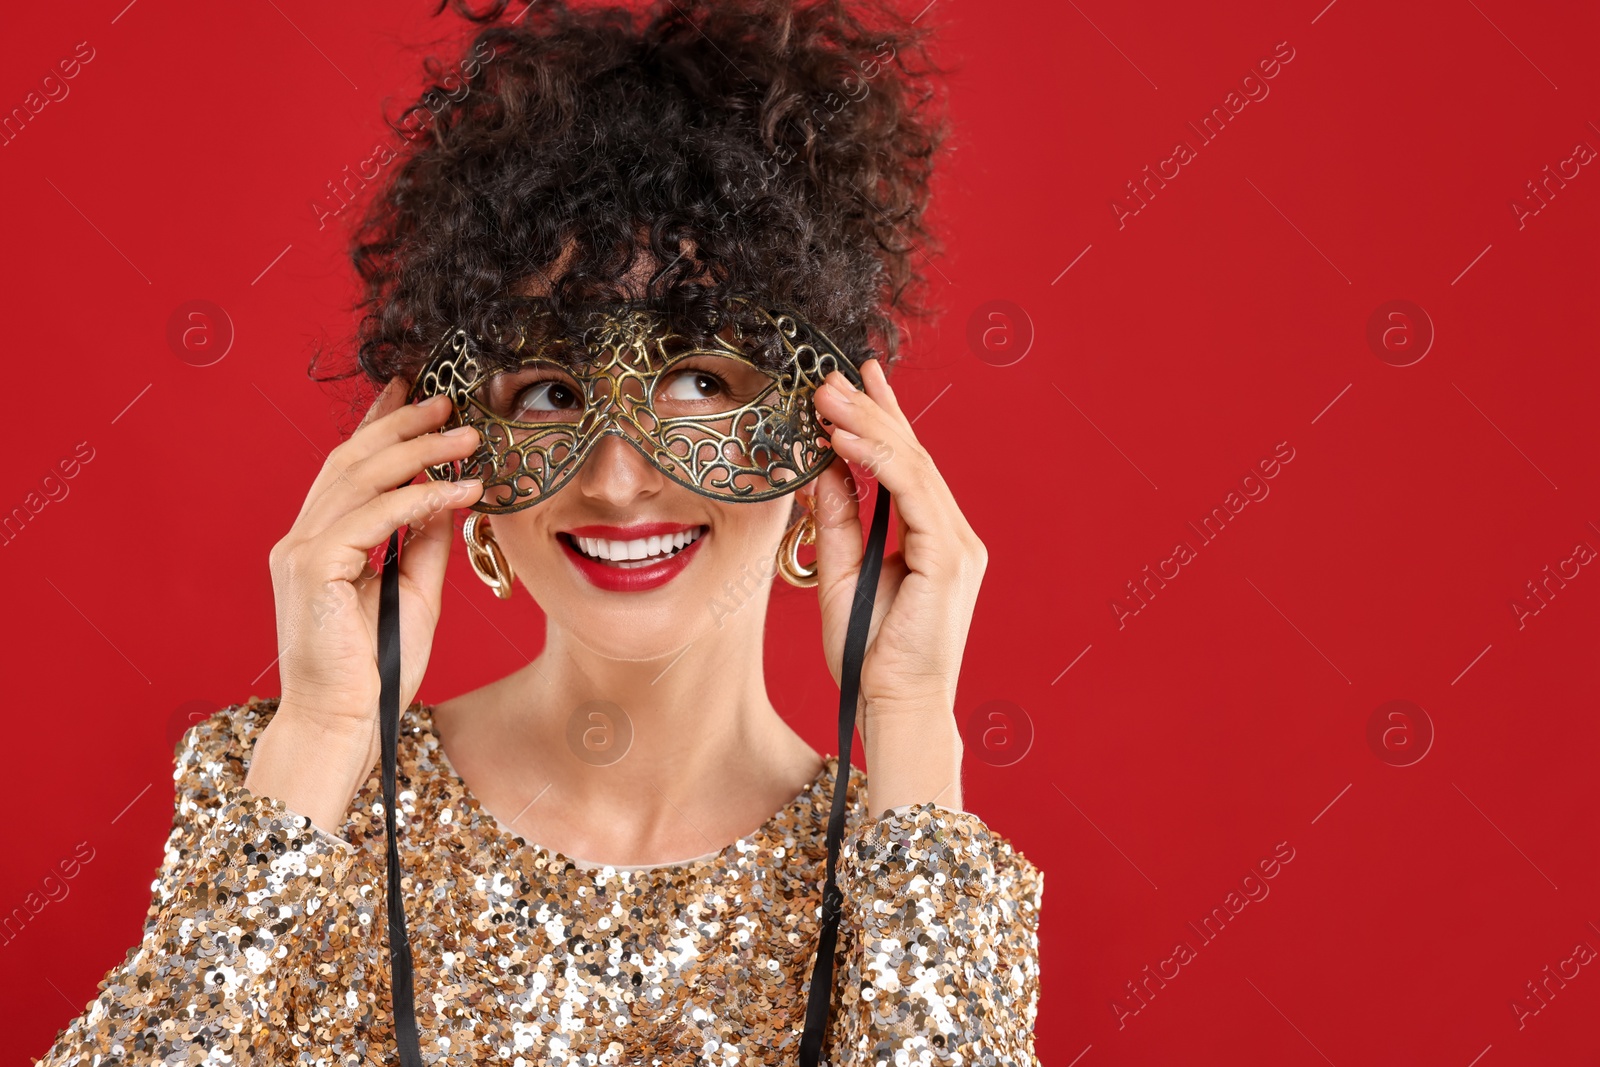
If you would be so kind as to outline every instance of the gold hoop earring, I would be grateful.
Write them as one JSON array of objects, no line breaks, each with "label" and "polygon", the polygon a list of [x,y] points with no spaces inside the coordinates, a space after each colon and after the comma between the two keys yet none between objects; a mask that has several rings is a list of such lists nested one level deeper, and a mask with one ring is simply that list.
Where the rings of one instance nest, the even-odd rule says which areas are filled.
[{"label": "gold hoop earring", "polygon": [[777,553],[777,568],[782,577],[793,586],[807,588],[816,586],[819,581],[818,567],[814,564],[808,569],[801,564],[797,553],[801,544],[815,544],[816,524],[814,515],[808,511],[801,520],[795,523],[785,532]]},{"label": "gold hoop earring", "polygon": [[463,536],[468,549],[469,562],[480,579],[493,590],[500,599],[509,599],[512,595],[513,571],[487,524],[482,522],[484,515],[476,512],[468,516],[463,529]]}]

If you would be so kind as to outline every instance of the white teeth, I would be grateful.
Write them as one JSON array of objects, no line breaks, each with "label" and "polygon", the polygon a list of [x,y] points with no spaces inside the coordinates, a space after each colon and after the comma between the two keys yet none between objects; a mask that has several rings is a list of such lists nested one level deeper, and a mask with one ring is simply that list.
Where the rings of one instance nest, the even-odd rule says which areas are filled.
[{"label": "white teeth", "polygon": [[613,562],[620,566],[627,566],[638,561],[655,562],[662,558],[669,558],[699,538],[704,531],[703,526],[669,535],[659,535],[625,541],[586,537],[572,537],[572,541],[585,556]]}]

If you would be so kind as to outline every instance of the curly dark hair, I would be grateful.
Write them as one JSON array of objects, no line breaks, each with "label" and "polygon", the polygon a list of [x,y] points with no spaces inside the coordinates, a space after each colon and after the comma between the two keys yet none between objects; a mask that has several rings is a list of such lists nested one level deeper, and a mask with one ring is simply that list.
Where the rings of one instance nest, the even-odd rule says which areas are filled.
[{"label": "curly dark hair", "polygon": [[[508,18],[508,0],[475,11],[465,0],[439,0],[481,27],[456,64],[423,63],[430,85],[390,126],[402,141],[389,176],[363,211],[350,246],[364,288],[353,365],[329,368],[315,357],[312,374],[323,381],[364,375],[375,384],[415,376],[432,345],[453,325],[490,338],[535,303],[576,337],[580,307],[638,297],[638,256],[651,269],[640,301],[699,339],[730,318],[757,335],[761,329],[727,296],[752,293],[763,306],[793,311],[821,328],[852,361],[897,359],[905,320],[930,316],[921,264],[940,247],[925,218],[935,157],[948,135],[942,88],[925,42],[930,30],[883,0],[662,0],[639,12],[611,6],[580,8],[561,0],[522,0],[523,11]],[[513,358],[486,340],[489,357]]]}]

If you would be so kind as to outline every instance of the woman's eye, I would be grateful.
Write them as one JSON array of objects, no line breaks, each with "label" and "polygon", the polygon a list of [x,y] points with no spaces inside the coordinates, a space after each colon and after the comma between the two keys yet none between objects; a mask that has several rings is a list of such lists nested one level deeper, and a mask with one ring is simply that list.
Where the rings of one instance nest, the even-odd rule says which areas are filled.
[{"label": "woman's eye", "polygon": [[673,374],[664,384],[659,393],[660,398],[683,401],[710,400],[726,391],[721,380],[715,375],[705,371],[690,369]]},{"label": "woman's eye", "polygon": [[541,381],[527,387],[518,395],[514,408],[518,414],[533,412],[571,411],[581,407],[581,401],[575,390],[565,383],[557,381]]}]

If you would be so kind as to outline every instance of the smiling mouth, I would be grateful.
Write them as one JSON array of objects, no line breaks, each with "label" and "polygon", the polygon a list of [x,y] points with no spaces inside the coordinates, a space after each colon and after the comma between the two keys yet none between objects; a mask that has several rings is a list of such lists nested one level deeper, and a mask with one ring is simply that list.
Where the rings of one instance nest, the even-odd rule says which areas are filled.
[{"label": "smiling mouth", "polygon": [[710,529],[706,524],[673,534],[628,540],[619,540],[577,536],[564,532],[557,535],[582,556],[601,564],[620,569],[636,569],[651,566],[672,558],[693,544]]}]

